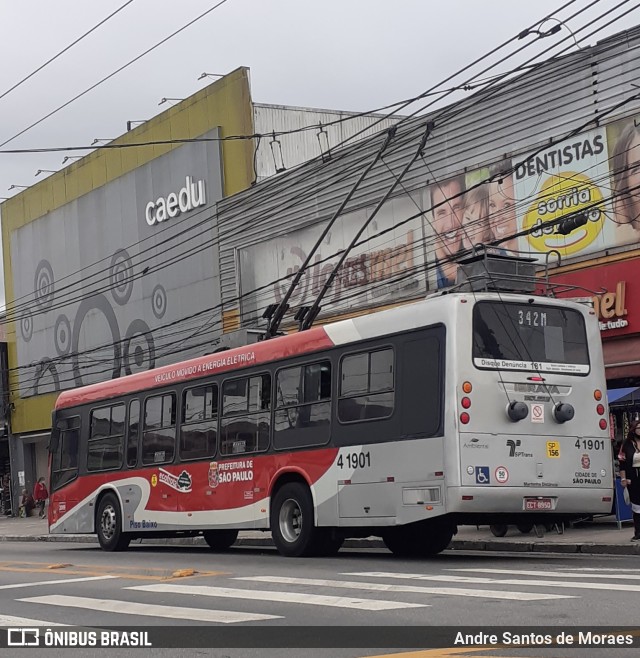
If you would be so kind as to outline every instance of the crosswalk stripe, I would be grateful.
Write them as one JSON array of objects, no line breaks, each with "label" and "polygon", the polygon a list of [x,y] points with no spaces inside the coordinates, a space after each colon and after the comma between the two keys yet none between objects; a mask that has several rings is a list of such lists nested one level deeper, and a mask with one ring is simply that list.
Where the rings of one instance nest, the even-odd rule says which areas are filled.
[{"label": "crosswalk stripe", "polygon": [[153,584],[149,585],[126,587],[132,590],[153,592],[196,595],[240,599],[245,599],[337,607],[373,611],[423,607],[428,607],[423,604],[359,598],[297,593],[280,591],[252,590],[205,586],[198,586],[174,584]]},{"label": "crosswalk stripe", "polygon": [[587,575],[583,573],[556,571],[547,571],[541,572],[539,571],[499,569],[493,569],[489,568],[485,569],[471,569],[460,568],[456,569],[447,569],[447,571],[480,573],[491,574],[501,574],[518,575],[539,577],[542,573],[546,577],[584,578],[611,579],[634,580],[640,580],[640,574],[622,574],[618,571],[617,573],[590,573]]},{"label": "crosswalk stripe", "polygon": [[[507,585],[524,586],[559,587],[579,589],[611,590],[614,585],[610,583],[589,583],[559,580],[555,581],[549,580],[501,579],[467,576],[443,575],[434,575],[430,576],[421,574],[407,573],[377,572],[363,572],[355,574],[344,574],[348,575],[356,575],[364,577],[373,577],[402,579],[473,584]],[[621,583],[616,583],[614,588],[618,591],[640,591],[640,585],[628,585]]]},{"label": "crosswalk stripe", "polygon": [[102,576],[73,578],[31,582],[0,585],[0,590],[9,589],[21,589],[27,587],[54,585],[60,585],[70,583],[86,582],[116,578],[116,576],[108,575]]},{"label": "crosswalk stripe", "polygon": [[29,618],[10,616],[0,614],[0,627],[14,626],[27,627],[35,626],[33,627],[48,626],[68,626],[65,624],[54,622],[38,620]]},{"label": "crosswalk stripe", "polygon": [[429,587],[348,581],[270,576],[256,576],[252,577],[242,577],[234,578],[237,580],[295,585],[305,585],[375,591],[460,596],[484,598],[531,601],[553,599],[576,598],[568,595],[544,594],[529,592],[519,592],[443,587]]},{"label": "crosswalk stripe", "polygon": [[206,622],[233,623],[278,619],[283,617],[264,614],[182,607],[140,603],[121,600],[113,600],[61,595],[48,595],[19,599],[17,600],[23,602],[100,611],[127,615],[157,617],[173,619],[181,619]]}]

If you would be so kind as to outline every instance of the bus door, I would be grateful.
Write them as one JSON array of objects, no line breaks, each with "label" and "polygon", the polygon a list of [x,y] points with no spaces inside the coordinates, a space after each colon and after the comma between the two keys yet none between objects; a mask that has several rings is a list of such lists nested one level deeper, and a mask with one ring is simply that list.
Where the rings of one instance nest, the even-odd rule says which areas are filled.
[{"label": "bus door", "polygon": [[59,418],[54,415],[50,446],[50,488],[51,492],[50,505],[50,519],[54,522],[79,503],[82,493],[78,487],[68,485],[78,478],[78,454],[80,442],[80,417]]}]

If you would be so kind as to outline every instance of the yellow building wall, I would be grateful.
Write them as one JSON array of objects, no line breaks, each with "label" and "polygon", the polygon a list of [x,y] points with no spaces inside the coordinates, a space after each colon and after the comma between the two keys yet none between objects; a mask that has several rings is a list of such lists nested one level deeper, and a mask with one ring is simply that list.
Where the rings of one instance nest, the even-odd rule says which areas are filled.
[{"label": "yellow building wall", "polygon": [[[14,303],[13,290],[12,258],[29,256],[24,254],[11,255],[11,233],[32,221],[82,196],[180,146],[169,144],[97,150],[3,203],[1,208],[5,285],[7,318],[11,318]],[[132,144],[180,139],[194,139],[219,126],[221,137],[255,134],[249,82],[249,69],[241,67],[157,116],[114,140],[111,144]],[[58,394],[48,394],[22,399],[17,395],[18,383],[17,373],[16,322],[7,324],[10,400],[14,405],[11,417],[11,431],[16,434],[48,429],[51,425],[51,412]],[[222,141],[223,194],[229,196],[248,188],[254,180],[253,164],[254,144],[252,139]],[[213,148],[218,148],[218,143],[212,143]]]}]

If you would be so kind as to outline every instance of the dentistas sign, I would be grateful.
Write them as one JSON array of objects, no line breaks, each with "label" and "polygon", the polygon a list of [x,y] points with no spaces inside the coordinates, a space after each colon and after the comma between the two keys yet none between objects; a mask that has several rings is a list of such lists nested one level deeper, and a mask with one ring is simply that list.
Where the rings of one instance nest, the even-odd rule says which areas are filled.
[{"label": "dentistas sign", "polygon": [[[517,211],[518,231],[534,229],[530,234],[519,238],[519,250],[542,256],[552,249],[558,250],[563,258],[600,251],[615,239],[615,224],[608,219],[610,187],[607,140],[605,128],[598,128],[581,134],[543,150],[517,159],[522,163],[515,168],[514,174]],[[536,228],[547,222],[559,219],[582,210],[586,212],[588,220],[586,224],[567,235],[558,234],[555,227]]]}]

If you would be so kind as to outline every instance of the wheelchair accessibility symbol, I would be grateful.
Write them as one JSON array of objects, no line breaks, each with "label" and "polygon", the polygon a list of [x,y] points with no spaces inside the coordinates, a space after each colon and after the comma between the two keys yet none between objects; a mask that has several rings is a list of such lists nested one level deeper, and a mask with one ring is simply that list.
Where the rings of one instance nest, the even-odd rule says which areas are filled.
[{"label": "wheelchair accessibility symbol", "polygon": [[488,466],[475,466],[475,479],[477,484],[490,484],[490,470]]}]

